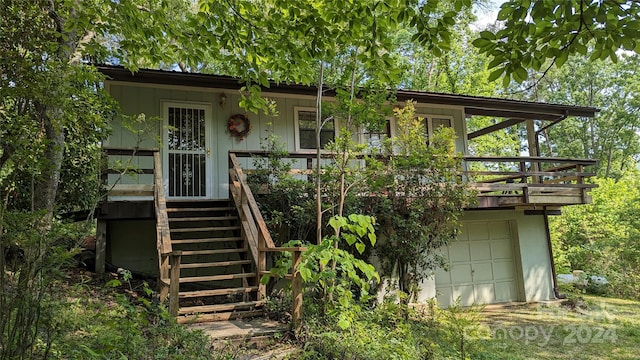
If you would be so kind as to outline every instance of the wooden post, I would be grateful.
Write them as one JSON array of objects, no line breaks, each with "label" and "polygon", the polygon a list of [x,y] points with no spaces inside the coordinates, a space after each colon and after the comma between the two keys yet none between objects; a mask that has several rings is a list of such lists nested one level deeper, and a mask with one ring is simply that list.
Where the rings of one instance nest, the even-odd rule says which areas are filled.
[{"label": "wooden post", "polygon": [[[528,142],[529,154],[532,157],[538,157],[537,147],[536,143],[537,143],[536,139],[537,135],[535,131],[534,120],[528,119],[526,122],[527,138]],[[539,163],[531,161],[531,172],[537,172],[541,169]],[[540,183],[540,176],[532,176],[532,183]]]},{"label": "wooden post", "polygon": [[[576,164],[575,170],[578,173],[576,177],[577,181],[576,180],[577,184],[582,185],[584,184],[584,177],[581,173],[585,170],[582,164]],[[581,186],[580,190],[581,200],[584,205],[586,202],[586,188]]]},{"label": "wooden post", "polygon": [[258,300],[262,300],[266,299],[266,287],[261,281],[262,272],[266,270],[266,252],[261,250],[266,247],[266,244],[263,233],[258,233],[258,260],[256,265],[257,269],[258,296]]},{"label": "wooden post", "polygon": [[300,274],[299,267],[301,260],[301,256],[302,252],[299,250],[293,250],[292,253],[292,273],[293,271],[292,282],[292,328],[296,333],[300,330],[302,323],[302,304],[303,300],[302,285],[302,278]]},{"label": "wooden post", "polygon": [[182,251],[176,250],[171,253],[171,269],[170,286],[169,307],[169,311],[171,316],[176,317],[178,316],[179,306],[179,290],[180,270]]},{"label": "wooden post", "polygon": [[97,220],[96,241],[96,253],[95,270],[98,275],[102,275],[105,273],[106,253],[107,229],[107,220]]}]

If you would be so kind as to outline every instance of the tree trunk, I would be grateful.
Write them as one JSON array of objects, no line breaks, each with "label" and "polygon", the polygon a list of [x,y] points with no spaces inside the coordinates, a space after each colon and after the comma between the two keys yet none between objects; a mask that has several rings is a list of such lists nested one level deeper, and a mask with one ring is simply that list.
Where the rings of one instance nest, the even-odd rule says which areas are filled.
[{"label": "tree trunk", "polygon": [[316,103],[316,178],[316,208],[317,212],[316,237],[317,244],[322,243],[322,209],[321,186],[321,181],[320,177],[321,171],[321,133],[322,119],[321,110],[322,96],[324,63],[320,62],[320,67]]},{"label": "tree trunk", "polygon": [[46,144],[42,166],[41,174],[36,179],[35,183],[34,206],[34,211],[43,211],[42,225],[46,228],[50,225],[54,213],[56,196],[60,178],[60,171],[64,153],[64,149],[65,137],[63,129],[59,125],[55,123],[55,111],[44,106],[40,106],[39,112],[43,126]]}]

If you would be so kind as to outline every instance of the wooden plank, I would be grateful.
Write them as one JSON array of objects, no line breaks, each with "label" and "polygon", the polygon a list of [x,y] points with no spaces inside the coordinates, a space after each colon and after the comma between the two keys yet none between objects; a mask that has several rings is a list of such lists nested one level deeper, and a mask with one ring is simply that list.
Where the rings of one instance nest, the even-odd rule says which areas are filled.
[{"label": "wooden plank", "polygon": [[129,155],[135,154],[135,156],[154,156],[154,154],[158,153],[159,149],[155,148],[142,148],[124,147],[120,147],[106,146],[102,148],[104,152],[110,155]]},{"label": "wooden plank", "polygon": [[218,275],[204,276],[188,277],[184,277],[180,279],[180,283],[204,282],[211,281],[219,281],[239,279],[245,278],[252,277],[256,276],[256,273],[242,273],[238,274],[232,274]]},{"label": "wooden plank", "polygon": [[209,217],[187,217],[173,218],[169,218],[170,223],[171,222],[189,222],[210,221],[221,221],[232,220],[236,220],[239,218],[236,216],[211,216]]},{"label": "wooden plank", "polygon": [[169,313],[174,317],[178,316],[179,310],[179,293],[180,273],[180,269],[181,257],[182,253],[179,249],[171,253],[170,260],[171,269],[170,282],[169,310]]},{"label": "wooden plank", "polygon": [[514,183],[504,184],[480,183],[470,183],[469,186],[471,189],[479,191],[523,191],[521,190],[529,184]]},{"label": "wooden plank", "polygon": [[292,268],[293,276],[291,288],[292,288],[292,328],[296,334],[298,333],[301,327],[302,323],[302,304],[303,298],[302,287],[303,283],[299,268],[301,261],[301,251],[293,251],[292,256]]},{"label": "wooden plank", "polygon": [[183,256],[206,255],[211,255],[231,253],[240,253],[245,252],[249,249],[245,248],[230,248],[232,249],[228,249],[206,250],[184,250],[182,253]]},{"label": "wooden plank", "polygon": [[560,172],[538,171],[470,171],[465,171],[464,174],[470,176],[478,176],[482,175],[487,176],[496,175],[510,175],[494,179],[481,180],[483,182],[489,182],[506,181],[512,179],[516,179],[520,178],[524,176],[528,177],[537,176],[549,176],[553,177],[566,176],[594,176],[596,173],[574,172]]},{"label": "wooden plank", "polygon": [[107,220],[97,220],[96,239],[96,255],[95,270],[98,275],[102,275],[105,273],[106,255],[107,228]]},{"label": "wooden plank", "polygon": [[200,314],[188,316],[181,316],[176,319],[179,324],[190,323],[199,323],[221,321],[226,321],[235,319],[248,318],[262,316],[264,312],[263,310],[251,310],[249,311],[239,311],[218,313],[206,314]]},{"label": "wooden plank", "polygon": [[172,244],[199,244],[204,243],[223,242],[227,242],[243,240],[243,238],[241,237],[225,237],[223,238],[207,238],[185,239],[179,239],[175,240],[175,239],[171,240]]},{"label": "wooden plank", "polygon": [[[157,237],[156,239],[159,255],[166,255],[172,252],[170,229],[168,221],[168,215],[166,209],[166,201],[164,193],[163,179],[161,170],[162,168],[160,155],[157,151],[154,155],[154,193],[156,217],[156,225]],[[161,264],[160,272],[160,276],[164,277],[168,276],[168,264]]]},{"label": "wooden plank", "polygon": [[258,249],[261,251],[268,252],[283,252],[306,251],[308,247],[262,247]]},{"label": "wooden plank", "polygon": [[188,298],[209,296],[232,295],[232,294],[249,293],[254,292],[258,290],[258,286],[250,286],[252,287],[230,288],[220,289],[206,290],[190,291],[184,292],[180,292],[179,295],[180,298]]},{"label": "wooden plank", "polygon": [[[596,165],[598,161],[593,159],[553,157],[528,157],[512,156],[508,157],[500,156],[463,156],[463,160],[471,162],[491,162],[495,163],[504,162],[527,162],[556,163],[564,163],[581,164],[585,166]],[[229,150],[229,157],[235,159],[233,166],[237,165],[239,168],[237,161],[237,157],[247,157],[260,156],[265,157],[269,155],[269,152],[264,150],[257,151],[253,150]],[[289,152],[286,158],[297,159],[312,159],[316,157],[315,152]],[[330,158],[334,155],[329,152],[324,152],[320,155],[324,158]]]},{"label": "wooden plank", "polygon": [[501,122],[484,128],[473,132],[468,134],[467,139],[470,140],[475,138],[481,136],[512,126],[520,123],[525,121],[525,119],[519,119],[509,119]]},{"label": "wooden plank", "polygon": [[109,175],[109,174],[126,175],[131,174],[131,175],[138,174],[152,174],[154,173],[154,169],[141,168],[133,168],[127,171],[124,171],[124,174],[123,174],[123,170],[111,169],[106,169],[102,171],[102,174]]},{"label": "wooden plank", "polygon": [[232,207],[204,207],[202,208],[167,208],[166,211],[170,213],[177,212],[212,212],[231,211],[235,209]]},{"label": "wooden plank", "polygon": [[554,196],[546,195],[531,195],[528,203],[537,204],[583,204],[582,195],[552,195]]},{"label": "wooden plank", "polygon": [[200,313],[220,312],[237,310],[253,308],[262,306],[266,302],[262,301],[247,301],[249,302],[244,302],[224,304],[206,305],[188,307],[184,307],[180,309],[180,315]]},{"label": "wooden plank", "polygon": [[237,225],[233,225],[235,226],[226,226],[208,227],[186,228],[180,228],[170,229],[171,234],[172,233],[182,233],[195,232],[218,231],[224,231],[239,230],[241,226]]},{"label": "wooden plank", "polygon": [[109,189],[108,195],[111,196],[154,196],[154,185],[150,184],[116,184]]},{"label": "wooden plank", "polygon": [[184,269],[191,268],[189,269],[198,268],[221,267],[241,265],[250,264],[253,262],[250,260],[233,260],[231,261],[209,262],[200,263],[196,263],[182,264],[180,268]]}]

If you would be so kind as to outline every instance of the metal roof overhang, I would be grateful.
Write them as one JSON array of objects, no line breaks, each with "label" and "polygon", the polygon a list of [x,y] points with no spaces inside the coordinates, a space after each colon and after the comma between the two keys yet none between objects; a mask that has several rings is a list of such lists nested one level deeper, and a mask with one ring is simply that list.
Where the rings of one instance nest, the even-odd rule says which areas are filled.
[{"label": "metal roof overhang", "polygon": [[[586,107],[494,98],[415,91],[397,90],[396,95],[398,101],[414,100],[420,103],[424,103],[464,107],[466,117],[475,115],[499,117],[503,118],[549,120],[554,121],[570,116],[587,117],[593,117],[598,109],[591,107]],[[214,88],[227,89],[240,89],[243,85],[240,79],[231,77],[205,74],[185,73],[173,71],[141,69],[135,74],[121,66],[97,65],[97,69],[111,80],[119,81]],[[268,92],[315,96],[317,92],[317,87],[298,84],[282,84],[271,83],[270,87],[263,87],[263,91]],[[325,95],[330,96],[336,95],[334,91],[326,88]]]}]

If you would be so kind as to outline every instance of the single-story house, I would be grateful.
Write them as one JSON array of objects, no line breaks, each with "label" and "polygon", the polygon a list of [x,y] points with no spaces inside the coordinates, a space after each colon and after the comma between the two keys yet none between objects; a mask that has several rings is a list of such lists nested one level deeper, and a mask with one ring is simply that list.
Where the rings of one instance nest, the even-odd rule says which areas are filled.
[{"label": "single-story house", "polygon": [[[304,170],[311,165],[315,150],[316,87],[291,84],[275,84],[263,89],[263,95],[275,101],[279,115],[247,114],[238,106],[240,83],[231,77],[157,70],[141,70],[135,73],[118,66],[97,66],[106,77],[105,86],[125,114],[158,118],[133,132],[120,122],[113,123],[113,131],[104,145],[111,162],[117,161],[123,166],[133,162],[139,169],[135,176],[121,176],[122,170],[113,169],[104,175],[110,192],[98,215],[98,270],[103,269],[105,260],[122,268],[158,274],[164,284],[169,284],[169,252],[182,249],[179,296],[181,315],[210,313],[210,319],[228,318],[258,311],[264,290],[257,280],[265,269],[264,250],[273,244],[253,206],[254,198],[244,187],[242,169],[252,166],[248,154],[261,151],[261,139],[269,127],[285,142],[287,149]],[[554,279],[547,216],[559,213],[562,206],[588,203],[590,185],[584,180],[593,174],[584,169],[595,164],[595,160],[539,157],[536,139],[541,131],[569,117],[593,117],[597,109],[584,107],[448,94],[401,90],[396,92],[399,104],[412,98],[416,103],[416,113],[425,118],[428,132],[438,126],[452,127],[457,134],[456,149],[463,154],[465,163],[490,164],[481,181],[471,184],[478,192],[478,203],[464,212],[462,234],[444,251],[450,271],[437,271],[432,279],[422,285],[419,301],[434,297],[445,307],[460,297],[462,305],[554,299]],[[527,124],[528,156],[504,157],[479,157],[469,153],[469,140],[521,123]],[[471,132],[467,131],[467,120],[474,116],[490,116],[500,120],[493,125]],[[394,136],[395,126],[392,119],[384,133],[361,134],[363,141],[377,141],[381,136]],[[333,138],[335,127],[327,126],[321,137],[326,140]],[[206,297],[233,299],[229,305]]]}]

